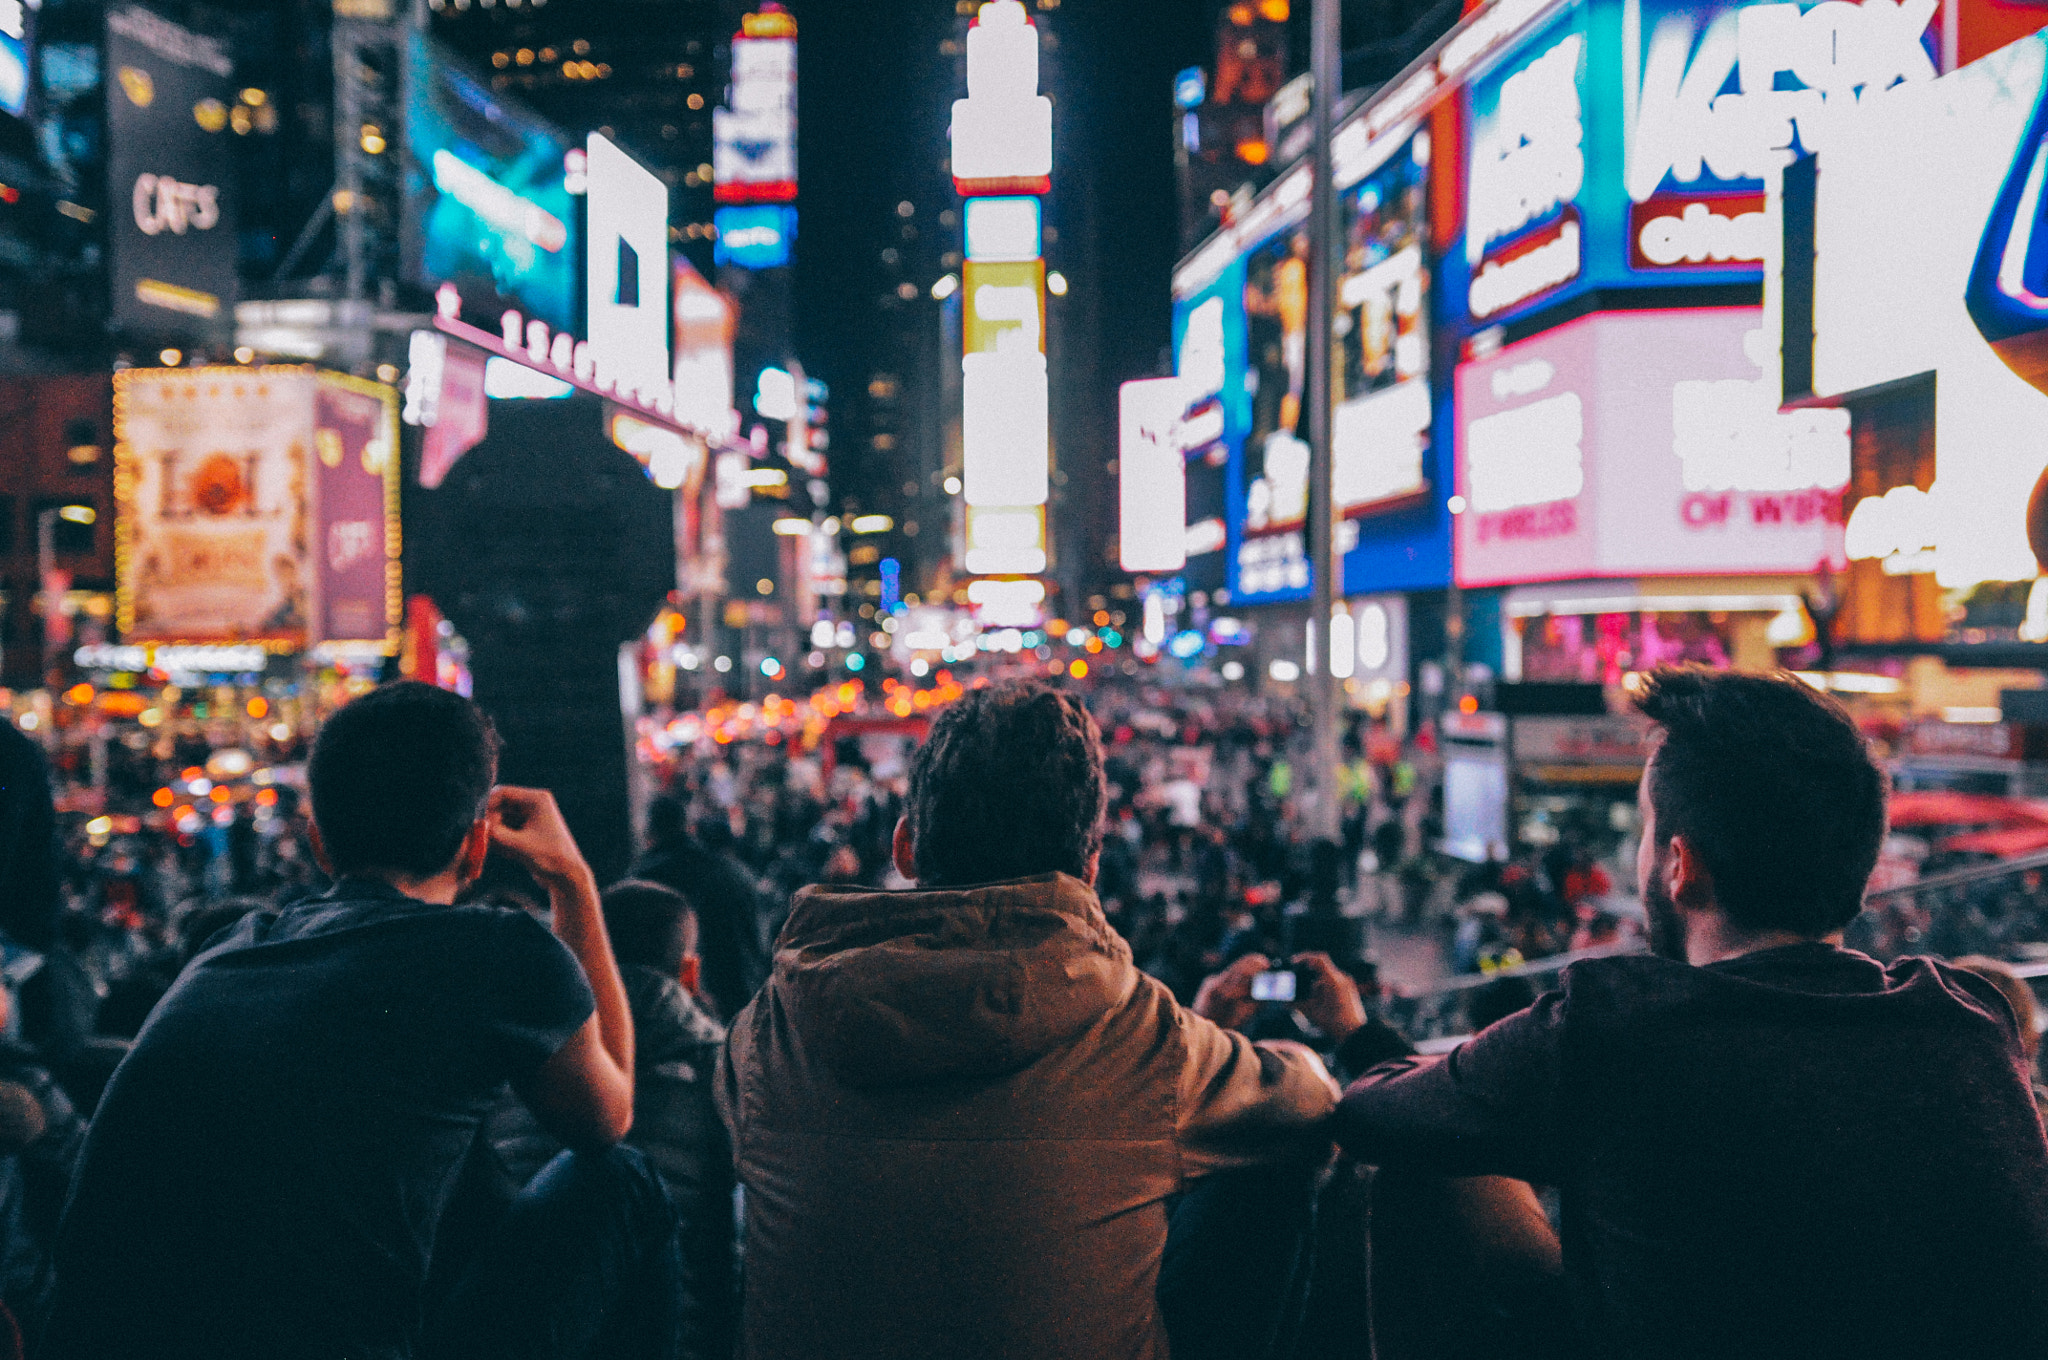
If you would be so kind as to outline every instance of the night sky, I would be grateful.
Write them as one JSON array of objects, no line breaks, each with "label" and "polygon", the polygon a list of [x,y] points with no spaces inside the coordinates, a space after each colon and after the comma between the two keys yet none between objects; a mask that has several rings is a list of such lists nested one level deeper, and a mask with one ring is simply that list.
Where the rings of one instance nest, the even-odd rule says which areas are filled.
[{"label": "night sky", "polygon": [[[806,364],[835,384],[857,380],[867,364],[862,339],[885,281],[875,255],[900,201],[954,203],[939,168],[956,80],[957,61],[938,52],[956,22],[947,0],[898,0],[885,4],[854,4],[844,0],[792,0],[801,27],[800,126],[801,221],[798,248],[798,351]],[[1103,363],[1097,380],[1110,394],[1121,380],[1154,373],[1169,338],[1169,276],[1177,254],[1170,76],[1180,68],[1212,60],[1214,0],[1066,0],[1051,18],[1061,38],[1056,79],[1043,89],[1055,103],[1055,195],[1071,192],[1087,180],[1095,189]],[[1069,239],[1047,250],[1053,268],[1077,243]]]}]

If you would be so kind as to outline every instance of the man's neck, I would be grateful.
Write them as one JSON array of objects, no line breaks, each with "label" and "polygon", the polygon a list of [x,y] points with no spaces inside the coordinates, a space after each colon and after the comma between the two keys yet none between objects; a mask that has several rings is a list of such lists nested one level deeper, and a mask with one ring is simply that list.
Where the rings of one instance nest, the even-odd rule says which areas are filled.
[{"label": "man's neck", "polygon": [[464,884],[457,871],[452,869],[421,879],[393,872],[365,871],[354,876],[382,882],[408,897],[426,903],[438,905],[453,905]]},{"label": "man's neck", "polygon": [[1703,967],[1767,950],[1798,944],[1823,943],[1840,946],[1843,937],[1839,931],[1821,938],[1782,929],[1753,930],[1737,926],[1717,913],[1709,917],[1694,917],[1688,924],[1686,947],[1687,960],[1692,966]]}]

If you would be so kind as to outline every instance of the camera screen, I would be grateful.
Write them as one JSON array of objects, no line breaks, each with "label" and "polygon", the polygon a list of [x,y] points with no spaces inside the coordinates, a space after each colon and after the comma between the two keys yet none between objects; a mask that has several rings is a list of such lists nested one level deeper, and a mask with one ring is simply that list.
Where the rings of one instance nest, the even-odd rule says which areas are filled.
[{"label": "camera screen", "polygon": [[1274,970],[1260,973],[1254,976],[1251,985],[1251,997],[1254,1001],[1267,1002],[1292,1002],[1296,996],[1296,978],[1292,970]]}]

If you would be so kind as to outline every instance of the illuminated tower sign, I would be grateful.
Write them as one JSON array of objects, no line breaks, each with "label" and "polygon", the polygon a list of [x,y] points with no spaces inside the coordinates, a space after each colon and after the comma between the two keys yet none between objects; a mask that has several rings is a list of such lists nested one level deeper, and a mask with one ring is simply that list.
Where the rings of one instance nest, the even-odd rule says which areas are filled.
[{"label": "illuminated tower sign", "polygon": [[741,30],[731,42],[730,106],[713,110],[714,201],[719,204],[788,203],[797,197],[796,148],[796,20],[777,4],[767,3],[758,12],[744,16]]},{"label": "illuminated tower sign", "polygon": [[982,6],[966,37],[968,97],[955,102],[952,120],[952,171],[957,192],[964,196],[962,490],[967,505],[965,570],[976,575],[1019,575],[1043,572],[1047,564],[1044,508],[1049,496],[1050,442],[1040,195],[1049,191],[1052,156],[1051,100],[1037,93],[1039,35],[1018,0],[992,0]]}]

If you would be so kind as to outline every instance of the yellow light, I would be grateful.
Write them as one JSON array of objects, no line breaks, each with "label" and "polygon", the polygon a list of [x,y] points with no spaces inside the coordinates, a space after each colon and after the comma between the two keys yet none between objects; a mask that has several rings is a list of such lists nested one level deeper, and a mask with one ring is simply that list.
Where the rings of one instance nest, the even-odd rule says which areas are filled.
[{"label": "yellow light", "polygon": [[88,683],[81,682],[66,691],[64,697],[66,702],[75,706],[83,706],[91,703],[95,693],[93,687]]},{"label": "yellow light", "polygon": [[751,488],[760,489],[786,486],[789,480],[787,472],[781,469],[767,468],[759,468],[748,471],[742,478],[744,484]]},{"label": "yellow light", "polygon": [[249,346],[239,346],[234,351],[234,357],[237,363],[245,365],[252,363],[255,357],[255,351]]},{"label": "yellow light", "polygon": [[249,717],[256,719],[262,719],[268,715],[269,707],[267,700],[261,696],[255,696],[249,699],[245,707]]},{"label": "yellow light", "polygon": [[1263,165],[1269,157],[1269,148],[1263,140],[1250,140],[1238,144],[1235,149],[1238,158],[1247,164],[1255,166]]},{"label": "yellow light", "polygon": [[1459,711],[1464,714],[1473,714],[1477,712],[1479,707],[1479,702],[1476,696],[1467,694],[1459,699],[1458,706]]},{"label": "yellow light", "polygon": [[96,522],[97,512],[91,505],[79,504],[68,504],[58,508],[58,517],[68,522],[89,526]]},{"label": "yellow light", "polygon": [[92,819],[86,823],[85,829],[89,835],[98,836],[104,836],[110,834],[112,830],[112,821],[110,817],[103,815]]},{"label": "yellow light", "polygon": [[1109,625],[1110,621],[1110,616],[1106,610],[1097,610],[1091,618],[1096,627],[1105,627]]},{"label": "yellow light", "polygon": [[183,357],[182,352],[174,348],[167,348],[159,352],[160,362],[165,366],[178,366],[182,361]]},{"label": "yellow light", "polygon": [[371,155],[381,154],[386,148],[386,142],[379,126],[372,124],[364,124],[360,131],[359,143],[364,152]]},{"label": "yellow light", "polygon": [[809,519],[794,517],[775,519],[771,525],[773,532],[779,536],[800,537],[808,534],[812,527]]},{"label": "yellow light", "polygon": [[1290,0],[1261,0],[1259,7],[1260,15],[1271,22],[1282,23],[1287,22],[1290,16]]},{"label": "yellow light", "polygon": [[514,59],[519,66],[527,66],[532,64],[536,54],[530,49],[520,48],[514,55]]},{"label": "yellow light", "polygon": [[959,280],[957,275],[949,273],[941,277],[931,288],[931,296],[936,300],[943,300],[953,295],[959,289]]},{"label": "yellow light", "polygon": [[1079,659],[1074,659],[1067,668],[1070,676],[1075,679],[1085,678],[1089,672],[1089,667],[1086,661]]},{"label": "yellow light", "polygon": [[1068,281],[1064,275],[1056,270],[1048,274],[1046,280],[1046,287],[1048,292],[1055,296],[1065,296],[1068,291]]},{"label": "yellow light", "polygon": [[855,516],[848,525],[854,534],[870,534],[887,532],[894,528],[894,521],[890,516],[878,514]]},{"label": "yellow light", "polygon": [[175,800],[172,790],[167,787],[162,787],[153,792],[152,799],[153,805],[160,808],[169,808]]}]

